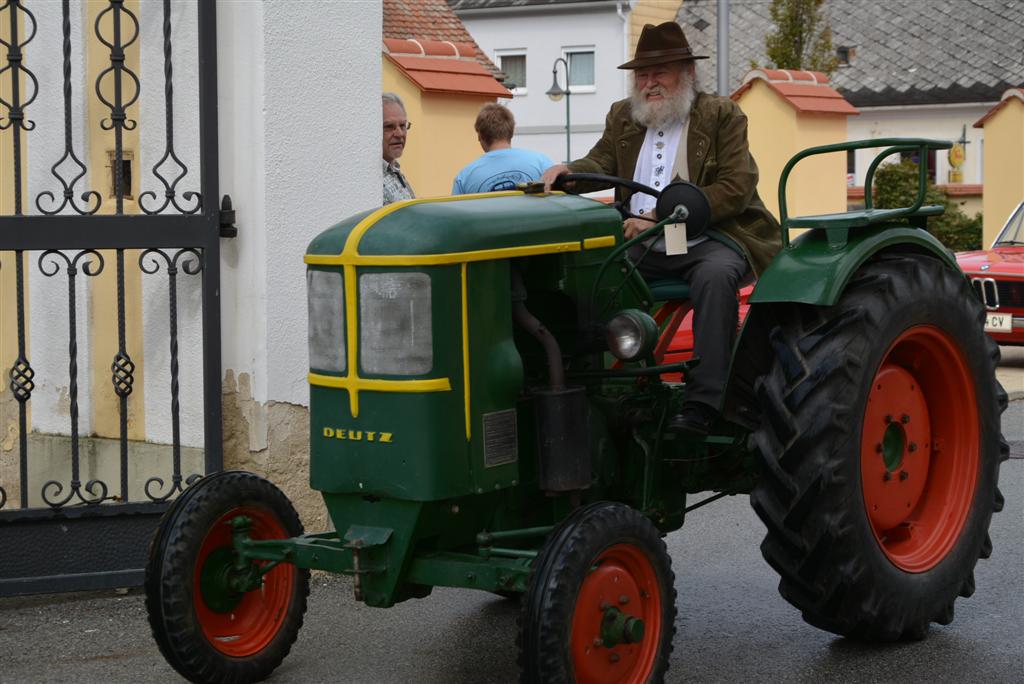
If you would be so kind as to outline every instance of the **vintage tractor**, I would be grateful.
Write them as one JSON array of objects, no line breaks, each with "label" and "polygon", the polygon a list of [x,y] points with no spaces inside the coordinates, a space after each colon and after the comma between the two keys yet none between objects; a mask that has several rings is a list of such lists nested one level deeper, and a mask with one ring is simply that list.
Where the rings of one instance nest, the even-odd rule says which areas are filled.
[{"label": "vintage tractor", "polygon": [[[790,160],[779,185],[784,247],[760,278],[736,342],[723,416],[708,437],[694,438],[666,430],[667,419],[678,410],[685,385],[667,380],[700,361],[663,362],[673,315],[650,316],[657,302],[686,300],[685,282],[644,283],[625,254],[627,247],[683,220],[693,236],[708,220],[707,199],[693,186],[673,183],[659,197],[661,224],[625,243],[617,209],[573,194],[520,191],[405,201],[352,217],[316,236],[308,249],[310,485],[322,493],[335,530],[306,535],[288,499],[270,481],[240,471],[211,474],[187,489],[167,512],[152,542],[146,578],[148,616],[159,648],[177,671],[194,682],[250,682],[266,677],[286,656],[303,622],[310,569],[351,575],[357,599],[379,608],[428,595],[436,585],[521,596],[520,664],[523,682],[658,682],[668,667],[676,620],[674,575],[662,536],[681,527],[687,513],[719,497],[745,493],[767,528],[762,554],[781,576],[780,591],[812,625],[846,636],[883,641],[922,638],[932,622],[950,623],[956,598],[974,592],[974,564],[991,553],[988,523],[1004,502],[996,486],[1000,462],[1008,456],[998,425],[1006,399],[994,376],[999,349],[983,332],[984,308],[950,254],[923,227],[942,207],[924,206],[925,167],[915,205],[898,209],[867,208],[842,214],[789,218],[784,185],[794,164],[812,154],[887,146],[869,169],[867,188],[881,159],[896,152],[949,148],[949,142],[889,138],[808,149]],[[790,242],[790,228],[808,229]]]}]

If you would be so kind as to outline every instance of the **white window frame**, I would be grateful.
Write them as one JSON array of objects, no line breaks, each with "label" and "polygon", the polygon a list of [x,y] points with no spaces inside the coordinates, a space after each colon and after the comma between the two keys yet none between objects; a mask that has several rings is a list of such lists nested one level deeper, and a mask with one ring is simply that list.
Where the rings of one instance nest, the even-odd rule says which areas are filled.
[{"label": "white window frame", "polygon": [[[526,48],[508,48],[504,49],[497,49],[494,53],[494,60],[499,69],[501,69],[501,57],[511,57],[520,56],[524,57],[524,65],[527,73],[529,69],[529,59]],[[510,89],[514,96],[524,96],[528,94],[528,86],[523,87],[518,87]],[[527,80],[529,80],[528,72],[527,74]]]},{"label": "white window frame", "polygon": [[596,49],[595,45],[578,45],[574,46],[563,46],[561,49],[561,57],[565,59],[567,66],[570,62],[569,53],[584,53],[589,52],[594,55],[594,82],[592,85],[578,86],[574,85],[570,86],[568,82],[568,73],[566,73],[566,88],[570,90],[571,94],[596,93],[597,70]]}]

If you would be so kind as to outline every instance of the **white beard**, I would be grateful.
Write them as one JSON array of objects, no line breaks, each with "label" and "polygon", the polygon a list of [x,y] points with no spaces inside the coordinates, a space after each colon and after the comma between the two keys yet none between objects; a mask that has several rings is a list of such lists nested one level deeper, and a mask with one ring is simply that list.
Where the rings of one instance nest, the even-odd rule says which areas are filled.
[{"label": "white beard", "polygon": [[[635,122],[647,128],[662,128],[667,125],[684,121],[688,118],[698,91],[695,76],[683,71],[678,89],[670,94],[660,86],[654,86],[640,91],[636,90],[635,83],[631,83],[630,90],[632,109],[632,116]],[[647,95],[652,93],[660,93],[665,99],[651,102],[646,99]]]}]

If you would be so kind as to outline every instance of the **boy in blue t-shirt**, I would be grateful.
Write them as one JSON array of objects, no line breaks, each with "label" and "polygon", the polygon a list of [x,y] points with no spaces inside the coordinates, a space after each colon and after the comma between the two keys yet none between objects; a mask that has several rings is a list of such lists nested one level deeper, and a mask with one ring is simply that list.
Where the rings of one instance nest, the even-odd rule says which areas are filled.
[{"label": "boy in blue t-shirt", "polygon": [[544,171],[554,164],[545,154],[511,147],[515,124],[513,114],[505,106],[495,103],[488,103],[481,108],[475,123],[479,142],[485,154],[463,168],[456,177],[452,190],[453,195],[515,189],[516,184],[539,180]]}]

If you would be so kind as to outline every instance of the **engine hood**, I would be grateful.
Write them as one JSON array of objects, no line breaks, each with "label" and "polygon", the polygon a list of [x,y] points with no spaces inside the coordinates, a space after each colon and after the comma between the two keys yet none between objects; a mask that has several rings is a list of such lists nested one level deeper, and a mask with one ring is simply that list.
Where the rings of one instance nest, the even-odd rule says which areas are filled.
[{"label": "engine hood", "polygon": [[966,273],[998,273],[1024,276],[1024,247],[1002,247],[990,250],[983,250],[957,253],[956,258],[959,265]]}]

